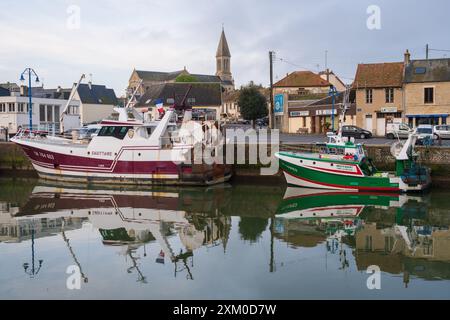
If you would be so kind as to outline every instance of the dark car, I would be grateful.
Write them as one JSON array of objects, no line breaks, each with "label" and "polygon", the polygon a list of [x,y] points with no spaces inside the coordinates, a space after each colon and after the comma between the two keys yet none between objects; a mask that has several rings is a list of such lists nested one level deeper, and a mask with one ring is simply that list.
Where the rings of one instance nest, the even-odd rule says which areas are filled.
[{"label": "dark car", "polygon": [[360,139],[365,139],[370,138],[372,137],[372,133],[370,131],[360,128],[356,126],[348,125],[342,127],[342,136],[347,137],[352,137]]}]

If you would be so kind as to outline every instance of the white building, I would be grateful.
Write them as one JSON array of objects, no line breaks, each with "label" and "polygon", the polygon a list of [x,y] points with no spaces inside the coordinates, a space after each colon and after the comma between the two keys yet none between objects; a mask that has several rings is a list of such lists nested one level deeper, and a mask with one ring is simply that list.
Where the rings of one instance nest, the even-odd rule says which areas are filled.
[{"label": "white building", "polygon": [[[97,85],[89,83],[87,84],[80,84],[77,91],[74,95],[73,99],[80,102],[80,108],[79,112],[81,119],[81,123],[84,124],[100,121],[111,116],[114,111],[113,108],[118,106],[118,101],[113,89],[110,89],[103,85]],[[73,90],[77,87],[74,83]]]},{"label": "white building", "polygon": [[[9,96],[0,96],[0,127],[8,128],[8,134],[16,134],[19,128],[29,128],[29,98],[25,96],[21,96],[15,93]],[[67,100],[55,98],[32,97],[32,115],[33,129],[50,130],[59,130],[60,120],[60,115],[67,103]],[[80,127],[80,101],[73,100],[70,104],[68,111],[70,115],[65,118],[64,126],[66,129]]]}]

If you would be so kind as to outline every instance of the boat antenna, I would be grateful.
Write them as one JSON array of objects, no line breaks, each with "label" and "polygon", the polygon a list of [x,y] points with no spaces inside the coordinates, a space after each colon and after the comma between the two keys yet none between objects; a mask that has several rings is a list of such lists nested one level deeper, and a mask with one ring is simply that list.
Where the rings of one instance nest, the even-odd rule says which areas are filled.
[{"label": "boat antenna", "polygon": [[350,101],[350,95],[351,87],[350,85],[346,85],[346,90],[345,88],[344,94],[340,117],[339,122],[338,136],[341,137],[342,135],[342,127],[345,121],[345,117],[346,111],[350,108],[350,104],[349,99]]}]

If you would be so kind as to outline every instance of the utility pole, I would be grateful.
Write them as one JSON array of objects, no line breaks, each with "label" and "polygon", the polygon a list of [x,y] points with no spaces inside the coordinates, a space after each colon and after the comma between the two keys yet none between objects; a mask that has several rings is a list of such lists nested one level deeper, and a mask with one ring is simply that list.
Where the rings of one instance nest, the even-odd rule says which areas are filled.
[{"label": "utility pole", "polygon": [[430,45],[426,44],[426,60],[430,59],[429,58],[429,46]]},{"label": "utility pole", "polygon": [[274,111],[273,92],[273,60],[275,53],[276,52],[270,51],[269,52],[270,74],[270,98],[269,117],[269,127],[272,129],[274,129]]}]

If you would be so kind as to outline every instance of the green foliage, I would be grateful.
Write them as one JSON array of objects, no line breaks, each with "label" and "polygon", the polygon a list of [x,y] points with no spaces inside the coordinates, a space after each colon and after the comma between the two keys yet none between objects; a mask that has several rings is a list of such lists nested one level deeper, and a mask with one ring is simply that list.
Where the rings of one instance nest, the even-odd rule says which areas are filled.
[{"label": "green foliage", "polygon": [[242,117],[246,120],[254,120],[265,117],[268,113],[267,106],[267,102],[265,96],[260,92],[256,86],[251,84],[248,86],[242,87],[239,94],[238,102],[240,109]]},{"label": "green foliage", "polygon": [[175,82],[197,82],[197,78],[194,76],[187,74],[180,74],[180,75],[176,77]]}]

